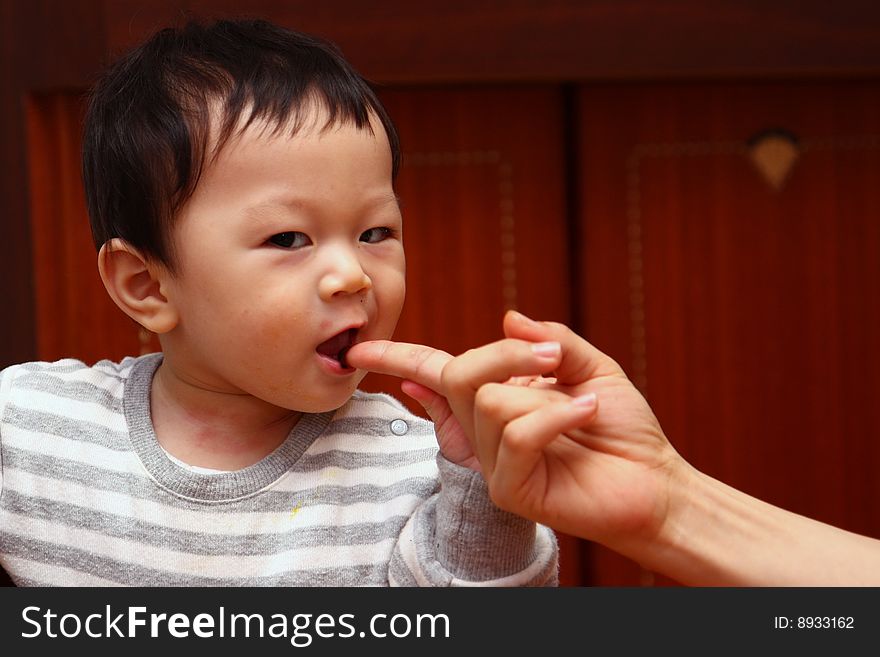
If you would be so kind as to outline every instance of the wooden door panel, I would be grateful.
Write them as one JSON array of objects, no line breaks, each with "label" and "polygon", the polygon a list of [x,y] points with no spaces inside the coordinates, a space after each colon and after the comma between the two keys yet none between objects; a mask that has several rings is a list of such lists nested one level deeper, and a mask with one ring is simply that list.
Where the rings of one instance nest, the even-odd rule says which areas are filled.
[{"label": "wooden door panel", "polygon": [[[880,457],[876,438],[880,409],[872,400],[880,389],[880,354],[875,337],[880,333],[880,231],[876,217],[880,199],[880,85],[872,81],[843,83],[628,85],[584,89],[580,97],[584,254],[579,267],[588,319],[584,332],[618,359],[645,393],[676,448],[700,470],[775,504],[860,533],[880,535],[880,482],[872,475]],[[778,189],[762,173],[748,140],[769,129],[769,133],[794,135],[794,161]],[[594,551],[598,581],[638,581],[646,575],[601,550]]]}]

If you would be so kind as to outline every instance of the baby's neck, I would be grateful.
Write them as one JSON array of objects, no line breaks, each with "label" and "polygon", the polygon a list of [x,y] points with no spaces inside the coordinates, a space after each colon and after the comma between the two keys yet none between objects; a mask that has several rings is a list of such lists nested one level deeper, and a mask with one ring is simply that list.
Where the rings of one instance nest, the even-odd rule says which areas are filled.
[{"label": "baby's neck", "polygon": [[276,407],[247,394],[232,394],[204,388],[177,375],[164,361],[154,376],[150,396],[151,419],[158,442],[171,455],[190,465],[221,470],[239,470],[258,462],[282,444],[302,414]]}]

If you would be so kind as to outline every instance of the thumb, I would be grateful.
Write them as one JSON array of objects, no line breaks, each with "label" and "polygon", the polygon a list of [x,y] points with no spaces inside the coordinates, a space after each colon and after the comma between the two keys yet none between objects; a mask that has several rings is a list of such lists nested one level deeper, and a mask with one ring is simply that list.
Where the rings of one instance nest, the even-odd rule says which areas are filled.
[{"label": "thumb", "polygon": [[506,337],[535,341],[555,341],[560,343],[562,352],[561,361],[555,372],[558,382],[565,385],[578,385],[598,376],[623,375],[623,371],[616,362],[566,326],[555,322],[537,322],[516,311],[508,311],[503,320],[503,329]]}]

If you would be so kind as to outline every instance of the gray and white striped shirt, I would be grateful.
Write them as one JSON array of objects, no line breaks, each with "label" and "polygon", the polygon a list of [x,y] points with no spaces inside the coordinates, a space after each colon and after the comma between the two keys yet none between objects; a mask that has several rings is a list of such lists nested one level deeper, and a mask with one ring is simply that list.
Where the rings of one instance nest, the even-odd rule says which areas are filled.
[{"label": "gray and white striped shirt", "polygon": [[557,582],[557,547],[552,531],[499,510],[490,501],[481,475],[450,463],[439,456],[432,426],[390,396],[358,392],[338,411],[303,416],[281,446],[258,463],[238,471],[215,474],[197,473],[172,461],[157,442],[150,419],[149,398],[152,376],[161,361],[161,353],[117,362],[102,361],[91,367],[75,360],[17,365],[0,372],[0,562],[18,585],[115,586],[222,586],[551,585]]}]

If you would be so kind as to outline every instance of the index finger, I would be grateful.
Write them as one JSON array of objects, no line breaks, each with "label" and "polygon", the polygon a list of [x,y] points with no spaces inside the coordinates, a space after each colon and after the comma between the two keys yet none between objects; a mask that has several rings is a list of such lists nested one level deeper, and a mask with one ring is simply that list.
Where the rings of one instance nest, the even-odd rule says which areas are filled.
[{"label": "index finger", "polygon": [[442,394],[441,379],[443,368],[453,357],[446,352],[423,345],[385,340],[376,340],[354,344],[346,354],[346,361],[353,367],[377,373],[390,375],[413,381]]}]

